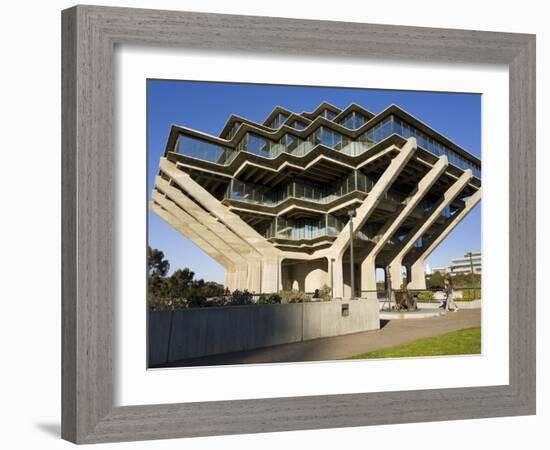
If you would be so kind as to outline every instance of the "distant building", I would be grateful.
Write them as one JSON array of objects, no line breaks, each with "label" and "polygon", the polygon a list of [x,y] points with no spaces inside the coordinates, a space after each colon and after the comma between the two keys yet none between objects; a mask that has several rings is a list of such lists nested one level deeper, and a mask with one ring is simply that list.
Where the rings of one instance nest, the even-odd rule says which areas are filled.
[{"label": "distant building", "polygon": [[457,258],[452,260],[450,265],[445,267],[432,268],[432,273],[438,273],[455,275],[458,274],[466,274],[471,273],[472,269],[475,274],[482,274],[482,259],[481,252],[472,252],[470,258],[470,254],[465,254],[463,258]]}]

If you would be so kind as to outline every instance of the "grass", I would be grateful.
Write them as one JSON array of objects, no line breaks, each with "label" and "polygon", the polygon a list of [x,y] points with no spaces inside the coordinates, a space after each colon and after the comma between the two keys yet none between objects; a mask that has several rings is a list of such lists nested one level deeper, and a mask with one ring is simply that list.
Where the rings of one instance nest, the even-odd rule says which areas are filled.
[{"label": "grass", "polygon": [[440,335],[421,339],[406,344],[370,352],[353,356],[346,359],[359,359],[392,358],[429,356],[456,355],[481,354],[481,327],[474,327],[455,331]]}]

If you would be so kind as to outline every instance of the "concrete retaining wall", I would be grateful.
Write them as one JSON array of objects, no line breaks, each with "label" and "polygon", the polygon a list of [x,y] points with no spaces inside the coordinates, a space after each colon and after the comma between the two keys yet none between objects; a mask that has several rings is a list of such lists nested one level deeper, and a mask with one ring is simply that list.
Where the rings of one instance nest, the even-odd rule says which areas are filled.
[{"label": "concrete retaining wall", "polygon": [[481,307],[481,300],[474,300],[472,301],[456,301],[457,306],[461,309],[480,309]]},{"label": "concrete retaining wall", "polygon": [[[335,300],[328,302],[318,302],[276,305],[261,305],[196,308],[174,311],[149,311],[148,334],[148,351],[149,367],[179,360],[215,354],[245,350],[324,337],[334,336],[371,330],[379,328],[378,301],[362,299],[350,301]],[[342,316],[342,307],[348,306],[349,315]]]}]

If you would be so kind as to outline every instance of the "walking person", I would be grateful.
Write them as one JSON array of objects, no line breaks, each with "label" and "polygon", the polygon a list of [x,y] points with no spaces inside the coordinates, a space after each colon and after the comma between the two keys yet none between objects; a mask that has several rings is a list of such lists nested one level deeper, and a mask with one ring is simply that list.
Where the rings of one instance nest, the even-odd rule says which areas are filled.
[{"label": "walking person", "polygon": [[453,297],[453,289],[452,282],[449,276],[444,279],[444,286],[446,295],[445,308],[446,311],[449,311],[451,307],[451,302],[452,304],[452,311],[456,313],[459,309],[456,303],[454,302]]}]

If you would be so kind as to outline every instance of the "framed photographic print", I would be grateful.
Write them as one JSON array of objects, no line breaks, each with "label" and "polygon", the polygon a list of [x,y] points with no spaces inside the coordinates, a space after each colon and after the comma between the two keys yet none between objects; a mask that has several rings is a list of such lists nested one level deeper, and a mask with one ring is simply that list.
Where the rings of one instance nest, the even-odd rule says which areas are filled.
[{"label": "framed photographic print", "polygon": [[63,10],[63,438],[82,443],[246,433],[531,414],[535,412],[535,41],[533,35],[86,6]]}]

